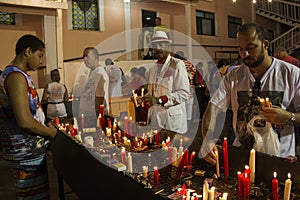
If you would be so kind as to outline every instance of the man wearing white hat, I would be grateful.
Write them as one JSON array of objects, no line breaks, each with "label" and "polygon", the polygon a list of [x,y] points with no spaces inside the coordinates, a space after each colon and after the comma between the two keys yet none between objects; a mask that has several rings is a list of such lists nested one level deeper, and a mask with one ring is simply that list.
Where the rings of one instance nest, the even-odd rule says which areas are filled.
[{"label": "man wearing white hat", "polygon": [[[148,125],[155,128],[172,131],[173,132],[182,134],[187,132],[187,118],[185,102],[189,97],[189,82],[187,72],[183,61],[179,59],[172,57],[169,52],[169,47],[171,42],[164,31],[156,31],[153,35],[151,43],[155,55],[158,60],[149,70],[147,94],[144,96],[145,104],[149,106],[148,117]],[[164,138],[163,134],[160,138]]]}]

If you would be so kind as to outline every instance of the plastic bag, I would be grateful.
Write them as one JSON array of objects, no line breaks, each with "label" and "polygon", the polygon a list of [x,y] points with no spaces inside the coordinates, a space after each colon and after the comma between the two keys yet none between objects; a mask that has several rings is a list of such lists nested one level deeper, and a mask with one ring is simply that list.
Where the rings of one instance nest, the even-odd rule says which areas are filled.
[{"label": "plastic bag", "polygon": [[265,121],[264,117],[261,115],[256,115],[248,122],[247,127],[247,132],[252,135],[254,136],[255,140],[253,147],[255,150],[261,152],[280,157],[280,142],[277,134],[272,127],[271,123]]}]

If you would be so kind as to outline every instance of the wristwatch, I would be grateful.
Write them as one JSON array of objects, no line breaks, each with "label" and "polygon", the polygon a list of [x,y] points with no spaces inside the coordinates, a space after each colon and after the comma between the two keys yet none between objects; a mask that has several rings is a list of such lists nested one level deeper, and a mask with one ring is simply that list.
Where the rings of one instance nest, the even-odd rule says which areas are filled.
[{"label": "wristwatch", "polygon": [[292,113],[291,111],[290,115],[291,115],[289,120],[288,121],[287,125],[288,127],[296,125],[295,124],[296,118],[295,117],[295,113]]}]

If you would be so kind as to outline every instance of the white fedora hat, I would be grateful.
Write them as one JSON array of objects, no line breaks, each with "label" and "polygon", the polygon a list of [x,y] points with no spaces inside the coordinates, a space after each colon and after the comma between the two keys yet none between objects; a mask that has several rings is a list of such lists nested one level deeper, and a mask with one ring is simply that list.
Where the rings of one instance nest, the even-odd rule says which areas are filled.
[{"label": "white fedora hat", "polygon": [[168,39],[168,38],[167,34],[163,31],[159,31],[159,30],[155,32],[152,37],[151,43],[162,42],[166,42],[171,43],[172,41]]}]

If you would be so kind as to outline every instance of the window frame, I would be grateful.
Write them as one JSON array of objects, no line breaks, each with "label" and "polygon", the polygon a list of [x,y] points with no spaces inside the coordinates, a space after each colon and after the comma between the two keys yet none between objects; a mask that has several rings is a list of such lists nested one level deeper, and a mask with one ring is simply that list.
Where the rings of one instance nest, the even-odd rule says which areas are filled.
[{"label": "window frame", "polygon": [[[236,35],[238,30],[241,25],[242,27],[243,21],[243,19],[238,17],[230,16],[227,17],[228,23],[228,38],[236,38]],[[235,28],[235,30],[230,28],[232,27],[230,26],[234,26]],[[240,20],[240,23],[235,21]],[[233,20],[231,21],[230,22],[230,17]]]},{"label": "window frame", "polygon": [[[209,12],[201,10],[196,10],[196,34],[199,35],[216,36],[216,17],[215,13],[211,12]],[[204,31],[203,28],[203,22],[211,24],[210,25],[210,30],[206,30],[210,33],[206,33],[205,29]],[[208,17],[207,15],[212,15],[212,17]],[[198,16],[202,14],[204,16]]]}]

